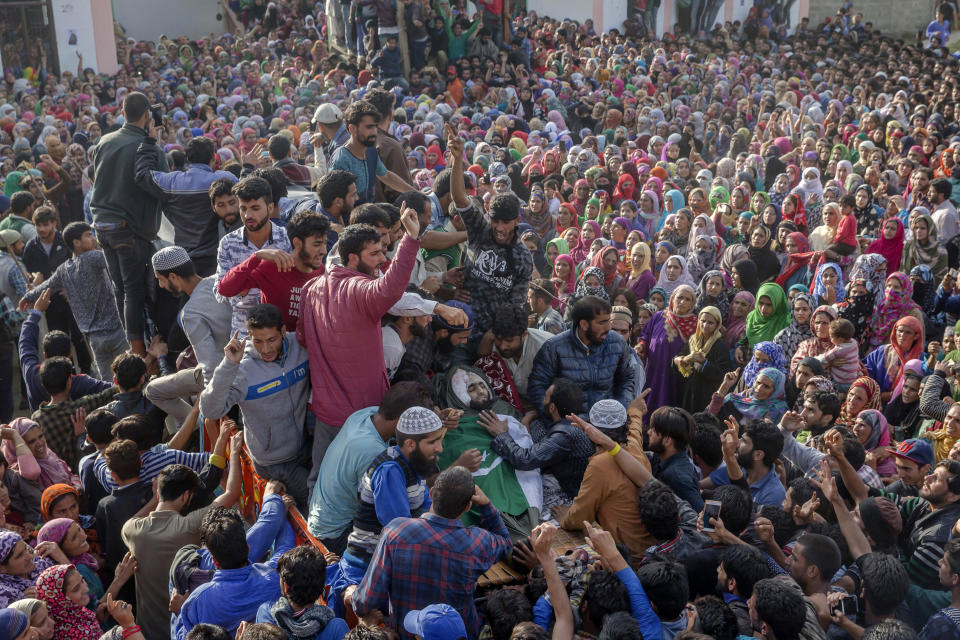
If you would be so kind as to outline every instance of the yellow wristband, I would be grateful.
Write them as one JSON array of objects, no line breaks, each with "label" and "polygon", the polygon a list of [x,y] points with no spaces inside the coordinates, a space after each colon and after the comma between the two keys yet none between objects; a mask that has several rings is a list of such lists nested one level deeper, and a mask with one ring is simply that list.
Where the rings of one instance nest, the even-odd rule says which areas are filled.
[{"label": "yellow wristband", "polygon": [[615,456],[621,451],[621,447],[619,443],[617,444],[616,444],[614,448],[607,452],[610,456]]},{"label": "yellow wristband", "polygon": [[227,462],[225,457],[215,454],[211,454],[209,460],[210,464],[216,467],[221,469],[225,468]]}]

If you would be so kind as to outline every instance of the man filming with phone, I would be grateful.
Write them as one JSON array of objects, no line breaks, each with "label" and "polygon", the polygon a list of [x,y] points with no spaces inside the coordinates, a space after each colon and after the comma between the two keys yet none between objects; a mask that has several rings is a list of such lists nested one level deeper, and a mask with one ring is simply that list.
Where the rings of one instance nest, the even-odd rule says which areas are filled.
[{"label": "man filming with phone", "polygon": [[150,259],[153,252],[152,243],[157,237],[161,218],[161,202],[155,196],[146,193],[137,185],[135,172],[137,151],[142,146],[155,155],[157,171],[169,171],[166,156],[156,142],[157,131],[147,95],[134,91],[125,97],[122,104],[123,126],[118,130],[102,136],[92,152],[93,194],[90,204],[96,233],[103,250],[118,301],[123,309],[123,322],[127,338],[134,352],[146,356],[144,337],[144,308],[149,279],[153,277]]}]

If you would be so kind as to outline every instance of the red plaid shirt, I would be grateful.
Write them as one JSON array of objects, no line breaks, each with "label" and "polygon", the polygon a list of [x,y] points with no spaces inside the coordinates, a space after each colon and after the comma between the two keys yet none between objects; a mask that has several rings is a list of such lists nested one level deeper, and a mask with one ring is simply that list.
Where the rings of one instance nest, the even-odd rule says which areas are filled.
[{"label": "red plaid shirt", "polygon": [[511,548],[511,539],[498,511],[491,504],[480,508],[481,527],[465,527],[460,520],[450,520],[430,512],[418,518],[396,518],[384,528],[368,569],[354,596],[353,607],[358,616],[363,616],[375,609],[390,610],[392,627],[399,630],[402,639],[413,640],[413,635],[403,630],[402,622],[407,612],[438,603],[448,604],[462,613],[469,637],[476,637],[480,628],[477,612],[474,605],[474,592],[477,579]]}]

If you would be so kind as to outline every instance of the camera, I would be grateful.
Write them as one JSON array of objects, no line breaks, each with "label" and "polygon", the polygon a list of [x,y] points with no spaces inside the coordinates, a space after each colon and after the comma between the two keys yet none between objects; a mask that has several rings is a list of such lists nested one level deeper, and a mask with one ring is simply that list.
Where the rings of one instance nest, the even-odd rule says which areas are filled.
[{"label": "camera", "polygon": [[162,114],[163,104],[158,103],[151,105],[150,109],[153,119],[155,127],[161,127],[163,124],[163,118]]}]

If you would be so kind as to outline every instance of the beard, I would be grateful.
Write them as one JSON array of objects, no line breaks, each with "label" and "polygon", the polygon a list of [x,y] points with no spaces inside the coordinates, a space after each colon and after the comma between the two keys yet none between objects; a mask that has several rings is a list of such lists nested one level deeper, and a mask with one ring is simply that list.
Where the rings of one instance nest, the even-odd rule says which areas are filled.
[{"label": "beard", "polygon": [[450,339],[448,335],[447,337],[439,338],[436,339],[436,346],[439,353],[443,355],[449,355],[455,348]]},{"label": "beard", "polygon": [[424,337],[426,333],[425,327],[415,320],[410,325],[410,333],[415,337]]},{"label": "beard", "polygon": [[410,455],[408,461],[413,469],[420,478],[428,478],[440,472],[437,460],[429,460],[420,450],[418,446]]},{"label": "beard", "polygon": [[603,343],[606,337],[608,332],[594,332],[592,328],[587,330],[586,335],[589,342],[593,345],[599,345]]},{"label": "beard", "polygon": [[745,469],[750,469],[752,465],[752,456],[753,452],[752,450],[748,452],[738,452],[737,456],[737,460],[741,467]]},{"label": "beard", "polygon": [[361,139],[362,144],[366,147],[374,147],[376,143],[376,136],[375,134],[371,136],[362,140]]},{"label": "beard", "polygon": [[482,400],[478,400],[471,398],[469,405],[470,409],[481,411],[489,409],[493,404],[495,400],[488,398]]},{"label": "beard", "polygon": [[655,443],[650,441],[648,447],[651,451],[659,456],[665,453],[665,448],[660,440]]}]

